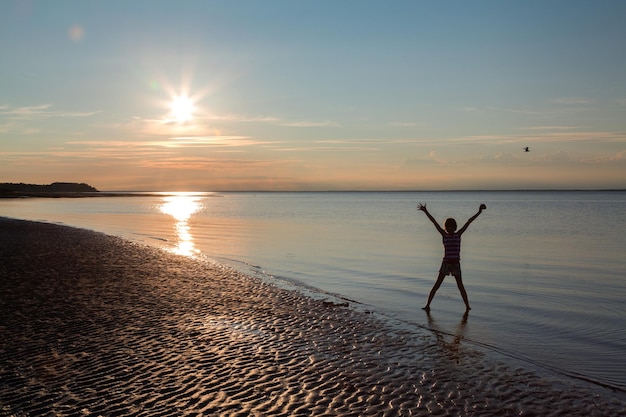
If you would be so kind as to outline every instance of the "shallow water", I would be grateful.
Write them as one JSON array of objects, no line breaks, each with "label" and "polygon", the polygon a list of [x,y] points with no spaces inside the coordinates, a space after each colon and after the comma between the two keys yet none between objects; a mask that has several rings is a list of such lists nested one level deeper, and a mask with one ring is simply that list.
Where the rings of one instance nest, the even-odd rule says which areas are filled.
[{"label": "shallow water", "polygon": [[[626,390],[626,325],[626,284],[624,280],[626,237],[621,231],[626,220],[626,192],[430,192],[418,193],[233,193],[80,199],[34,199],[0,200],[0,215],[33,220],[42,220],[84,227],[147,242],[186,255],[206,256],[255,274],[264,274],[276,280],[314,288],[360,302],[363,308],[378,311],[411,325],[455,335],[466,343],[473,343],[563,374]],[[436,275],[442,253],[441,237],[425,216],[414,209],[418,202],[427,203],[432,214],[440,221],[453,216],[461,226],[483,201],[488,207],[463,236],[462,262],[464,282],[473,308],[466,322],[463,318],[464,307],[453,278],[448,277],[434,299],[430,317],[421,310]]]}]

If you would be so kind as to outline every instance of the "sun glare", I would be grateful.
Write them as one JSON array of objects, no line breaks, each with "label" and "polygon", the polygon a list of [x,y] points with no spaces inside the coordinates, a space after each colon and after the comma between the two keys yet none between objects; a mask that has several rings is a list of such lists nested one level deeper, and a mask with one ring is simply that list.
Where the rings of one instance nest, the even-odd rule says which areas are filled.
[{"label": "sun glare", "polygon": [[172,216],[176,220],[175,227],[178,240],[177,246],[171,250],[175,253],[187,256],[192,256],[199,251],[195,248],[194,241],[188,221],[194,213],[200,211],[203,207],[199,197],[182,194],[183,195],[176,195],[163,198],[163,203],[160,207],[161,212]]},{"label": "sun glare", "polygon": [[172,102],[170,104],[172,115],[175,120],[180,123],[191,121],[193,118],[194,111],[195,109],[193,101],[187,96],[178,96],[173,98]]}]

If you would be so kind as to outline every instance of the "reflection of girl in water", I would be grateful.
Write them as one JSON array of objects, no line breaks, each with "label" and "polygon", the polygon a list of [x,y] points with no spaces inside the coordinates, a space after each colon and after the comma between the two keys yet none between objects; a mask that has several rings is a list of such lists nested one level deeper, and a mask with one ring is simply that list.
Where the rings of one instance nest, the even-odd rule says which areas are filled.
[{"label": "reflection of girl in water", "polygon": [[[465,337],[465,333],[468,317],[468,312],[465,313],[456,328],[454,334],[450,334],[445,332],[439,328],[429,312],[427,315],[429,327],[435,334],[439,345],[441,346],[444,354],[450,359],[458,364],[461,360],[461,342]],[[449,335],[453,337],[452,341],[447,341],[445,337]]]},{"label": "reflection of girl in water", "polygon": [[466,312],[471,309],[468,299],[467,294],[462,281],[462,277],[460,265],[460,255],[461,235],[466,231],[469,226],[482,212],[486,208],[486,204],[481,204],[477,213],[469,219],[461,229],[457,232],[457,222],[452,218],[448,218],[444,223],[445,230],[440,226],[428,211],[425,204],[418,204],[418,210],[423,211],[435,226],[442,236],[445,251],[444,256],[437,279],[429,295],[427,303],[423,309],[429,312],[431,302],[444,279],[448,275],[453,275],[455,279],[466,307]]}]

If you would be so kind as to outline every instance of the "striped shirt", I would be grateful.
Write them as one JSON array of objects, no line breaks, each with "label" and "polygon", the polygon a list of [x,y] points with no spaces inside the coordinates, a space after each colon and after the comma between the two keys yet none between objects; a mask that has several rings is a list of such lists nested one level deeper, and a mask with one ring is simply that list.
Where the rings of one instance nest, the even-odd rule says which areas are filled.
[{"label": "striped shirt", "polygon": [[456,233],[452,234],[443,234],[443,243],[445,251],[443,261],[450,262],[459,262],[460,260],[461,236]]}]

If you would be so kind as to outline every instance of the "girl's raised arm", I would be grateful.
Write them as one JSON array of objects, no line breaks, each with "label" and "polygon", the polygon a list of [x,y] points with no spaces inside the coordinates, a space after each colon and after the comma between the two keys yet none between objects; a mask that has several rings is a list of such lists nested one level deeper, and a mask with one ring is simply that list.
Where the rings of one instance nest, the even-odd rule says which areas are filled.
[{"label": "girl's raised arm", "polygon": [[460,235],[465,232],[465,231],[474,220],[481,214],[484,209],[486,209],[486,205],[485,204],[481,204],[477,213],[469,219],[468,220],[464,226],[458,231],[459,236]]},{"label": "girl's raised arm", "polygon": [[427,209],[425,204],[418,204],[417,208],[419,211],[423,211],[431,221],[439,232],[440,234],[445,235],[445,232],[429,212]]}]

